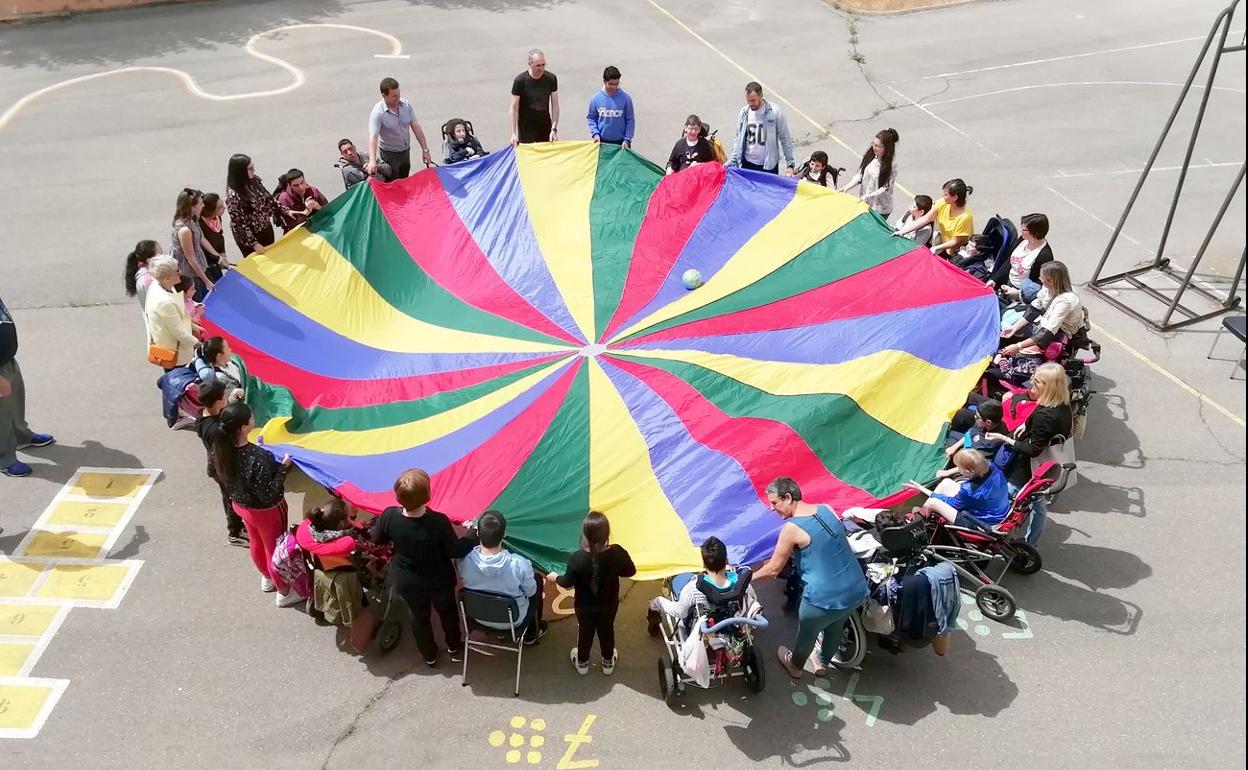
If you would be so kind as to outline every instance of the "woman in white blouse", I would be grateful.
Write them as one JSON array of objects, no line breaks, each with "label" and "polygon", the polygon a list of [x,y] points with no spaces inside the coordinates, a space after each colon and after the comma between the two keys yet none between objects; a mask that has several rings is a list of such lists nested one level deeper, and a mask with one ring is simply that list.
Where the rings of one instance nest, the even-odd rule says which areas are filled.
[{"label": "woman in white blouse", "polygon": [[893,210],[893,192],[898,169],[895,158],[895,148],[900,136],[893,128],[887,128],[876,134],[870,147],[864,155],[858,171],[841,192],[847,192],[860,185],[860,200],[867,203],[871,209],[886,219],[890,217]]},{"label": "woman in white blouse", "polygon": [[187,311],[184,293],[176,288],[182,279],[177,261],[172,256],[158,255],[148,260],[147,267],[155,282],[149,287],[145,300],[145,312],[149,343],[176,352],[175,366],[184,366],[192,360],[198,342],[194,336],[192,322]]}]

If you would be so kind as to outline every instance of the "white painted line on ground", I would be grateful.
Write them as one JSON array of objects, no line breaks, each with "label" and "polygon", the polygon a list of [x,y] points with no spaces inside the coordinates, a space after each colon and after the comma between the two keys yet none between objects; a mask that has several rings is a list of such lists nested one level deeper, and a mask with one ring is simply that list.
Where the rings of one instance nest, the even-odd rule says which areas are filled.
[{"label": "white painted line on ground", "polygon": [[[1055,179],[1070,179],[1130,174],[1138,174],[1143,173],[1144,169],[1133,169],[1125,167],[1119,170],[1096,172],[1077,173],[1071,174],[1059,169],[1057,174],[1050,176]],[[1203,169],[1230,167],[1238,167],[1245,161],[1220,162],[1216,163],[1205,158],[1203,163],[1194,163],[1189,166],[1189,171]],[[1155,166],[1150,171],[1155,172],[1166,172],[1181,171],[1183,166]]]},{"label": "white painted line on ground", "polygon": [[0,728],[0,739],[30,739],[36,737],[62,695],[69,684],[69,680],[59,679],[34,678],[0,677],[0,688],[6,687],[29,688],[45,688],[49,693],[29,726],[24,728]]},{"label": "white painted line on ground", "polygon": [[[45,605],[58,606],[57,613],[46,629],[35,641],[34,647],[16,676],[24,678],[29,676],[35,665],[46,650],[52,639],[59,630],[72,607],[46,602]],[[31,637],[9,636],[0,636],[0,642],[31,643]]]},{"label": "white painted line on ground", "polygon": [[[1052,187],[1044,186],[1045,189],[1072,207],[1108,229],[1112,232],[1115,226],[1109,223],[1097,215]],[[1145,249],[1140,242],[1124,232],[1120,232],[1120,236],[1131,243],[1142,249]]]},{"label": "white painted line on ground", "polygon": [[[1037,89],[1082,86],[1111,87],[1126,86],[1165,87],[1181,88],[1183,83],[1147,81],[1076,81],[1072,82],[1057,82],[1013,87],[982,93],[929,102],[927,106],[938,106],[958,103],[988,97],[1033,90]],[[1245,94],[1245,89],[1234,88],[1221,86],[1215,86],[1210,90]],[[1192,89],[1203,89],[1205,86],[1193,85]]]},{"label": "white painted line on ground", "polygon": [[[932,79],[953,77],[963,75],[1023,67],[1117,53],[1139,50],[1205,40],[1206,36],[1201,36],[1149,43],[1111,49],[1100,50],[1047,58],[1031,60],[954,72],[942,73],[926,76],[922,79]],[[1229,36],[1242,34],[1242,31]]]},{"label": "white painted line on ground", "polygon": [[891,85],[886,86],[895,94],[946,127],[970,141],[980,148],[994,157],[1000,157],[997,153],[986,146],[973,137],[934,113],[927,107],[902,93]]},{"label": "white painted line on ground", "polygon": [[375,54],[373,58],[384,59],[407,60],[411,58],[410,55],[404,54]]},{"label": "white painted line on ground", "polygon": [[135,66],[119,68],[68,79],[39,89],[24,96],[0,115],[0,131],[28,105],[46,94],[74,85],[110,76],[132,72],[154,72],[172,75],[180,80],[190,93],[206,100],[224,102],[281,95],[297,89],[305,83],[305,76],[303,71],[282,59],[256,50],[255,45],[260,39],[287,31],[320,28],[337,29],[374,35],[388,42],[392,51],[386,56],[395,58],[404,57],[401,43],[395,36],[374,29],[352,25],[331,23],[308,23],[282,26],[260,32],[252,36],[245,45],[245,51],[250,55],[286,70],[293,78],[292,82],[282,87],[260,91],[221,95],[207,92],[196,82],[194,78],[183,70],[160,66]]},{"label": "white painted line on ground", "polygon": [[[117,609],[127,593],[145,561],[134,559],[83,559],[63,557],[10,557],[0,555],[0,564],[13,563],[40,567],[41,571],[36,578],[25,596],[2,596],[0,601],[11,604],[50,605],[96,609]],[[108,599],[48,597],[38,595],[61,566],[68,567],[88,566],[92,567],[125,568],[125,573],[117,583]]]},{"label": "white painted line on ground", "polygon": [[[100,556],[106,555],[115,544],[161,473],[161,469],[110,468],[80,467],[62,487],[14,549],[14,555],[21,555],[40,532],[61,532],[108,533],[98,552]],[[92,502],[124,504],[129,507],[114,525],[107,527],[56,525],[47,523],[61,502]],[[71,490],[78,484],[84,474],[145,476],[143,483],[129,497],[94,497],[72,494]]]},{"label": "white painted line on ground", "polygon": [[[809,115],[801,110],[762,79],[749,71],[654,0],[646,0],[649,4],[702,44],[751,80],[763,86],[769,97],[782,104],[803,119],[819,132],[821,136],[825,136],[848,152],[855,158],[860,158],[862,153],[856,150]],[[916,194],[900,184],[895,187],[905,195],[912,197]]]}]

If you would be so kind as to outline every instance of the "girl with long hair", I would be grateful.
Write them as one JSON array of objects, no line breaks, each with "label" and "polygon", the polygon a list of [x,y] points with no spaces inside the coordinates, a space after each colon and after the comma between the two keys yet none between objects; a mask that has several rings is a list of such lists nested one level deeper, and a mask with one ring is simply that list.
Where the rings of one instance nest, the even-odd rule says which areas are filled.
[{"label": "girl with long hair", "polygon": [[286,529],[287,510],[284,492],[285,478],[292,464],[289,454],[279,462],[266,450],[250,441],[249,435],[254,427],[253,412],[245,403],[235,402],[220,412],[220,431],[214,437],[213,460],[217,477],[229,491],[234,510],[242,519],[248,534],[250,555],[261,576],[261,590],[267,592],[278,591],[277,606],[290,606],[302,600],[273,569],[272,562],[278,539]]},{"label": "girl with long hair", "polygon": [[162,253],[162,247],[154,240],[140,240],[127,256],[123,276],[125,292],[128,296],[137,297],[141,308],[145,306],[145,302],[147,290],[154,280],[147,268],[147,263],[149,259]]},{"label": "girl with long hair", "polygon": [[893,210],[893,193],[898,170],[895,158],[896,146],[899,141],[899,133],[890,127],[877,133],[862,159],[857,173],[841,191],[846,192],[860,186],[860,200],[867,203],[871,209],[886,219],[890,217]]},{"label": "girl with long hair", "polygon": [[230,225],[235,242],[244,257],[252,253],[262,253],[276,241],[274,225],[281,223],[282,210],[256,173],[251,158],[242,153],[231,156],[227,168],[227,182],[226,205],[230,218]]},{"label": "girl with long hair", "polygon": [[203,209],[203,195],[199,190],[184,188],[177,197],[172,224],[171,254],[178,261],[181,274],[194,283],[195,289],[194,299],[201,303],[208,292],[214,288],[214,284],[207,274],[208,263],[203,246],[203,234],[199,224],[199,217]]},{"label": "girl with long hair", "polygon": [[931,249],[936,255],[951,259],[974,233],[974,224],[973,213],[967,204],[967,199],[974,189],[959,178],[954,178],[946,182],[942,187],[943,197],[936,201],[931,210],[921,217],[914,219],[896,231],[897,235],[905,236],[921,228],[934,223],[936,232],[932,239],[936,242]]},{"label": "girl with long hair", "polygon": [[610,526],[607,517],[598,511],[590,511],[582,523],[581,548],[570,557],[564,575],[551,572],[546,577],[547,581],[574,590],[574,609],[578,624],[578,643],[570,652],[571,661],[578,674],[585,675],[589,672],[589,658],[594,637],[598,638],[602,659],[602,673],[608,676],[613,674],[618,657],[615,646],[614,623],[618,609],[621,577],[632,577],[637,571],[629,553],[621,546],[610,543]]}]

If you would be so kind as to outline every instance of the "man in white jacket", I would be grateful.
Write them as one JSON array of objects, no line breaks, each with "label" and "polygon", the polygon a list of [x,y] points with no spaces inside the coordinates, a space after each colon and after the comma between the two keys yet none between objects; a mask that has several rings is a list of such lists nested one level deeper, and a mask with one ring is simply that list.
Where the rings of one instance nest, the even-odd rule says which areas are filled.
[{"label": "man in white jacket", "polygon": [[746,103],[739,111],[733,148],[727,165],[777,174],[782,153],[786,165],[785,176],[793,176],[795,168],[792,139],[786,118],[779,108],[763,98],[763,88],[758,82],[749,82],[745,88]]}]

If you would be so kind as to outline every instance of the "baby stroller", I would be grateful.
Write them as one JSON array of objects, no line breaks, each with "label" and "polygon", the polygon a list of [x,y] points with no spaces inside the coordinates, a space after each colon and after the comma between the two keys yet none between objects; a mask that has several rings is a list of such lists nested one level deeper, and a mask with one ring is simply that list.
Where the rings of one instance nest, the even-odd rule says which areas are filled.
[{"label": "baby stroller", "polygon": [[[666,702],[671,703],[684,692],[687,685],[709,688],[735,677],[742,677],[752,692],[761,692],[765,686],[765,674],[761,655],[755,643],[754,634],[769,627],[750,585],[752,573],[747,567],[737,569],[737,582],[729,589],[714,589],[696,573],[684,573],[664,581],[665,595],[674,600],[690,580],[698,580],[698,588],[706,599],[706,614],[702,617],[697,616],[675,619],[665,612],[660,612],[659,630],[664,643],[665,655],[657,660],[660,690]],[[696,676],[685,672],[681,664],[681,651],[691,634],[698,634],[704,646],[709,667],[709,684],[700,684]]]},{"label": "baby stroller", "polygon": [[1007,282],[1010,269],[1010,257],[1020,241],[1021,237],[1014,223],[1007,218],[996,215],[989,219],[982,233],[987,239],[988,247],[982,257],[988,274],[986,280],[995,280],[995,285],[1000,286]]},{"label": "baby stroller", "polygon": [[[449,165],[475,159],[489,154],[482,146],[475,136],[472,123],[466,119],[452,118],[442,125],[441,129],[442,139],[442,152],[444,160],[444,164]],[[459,145],[454,141],[453,132],[456,125],[461,123],[465,126],[466,138],[464,145]]]}]

